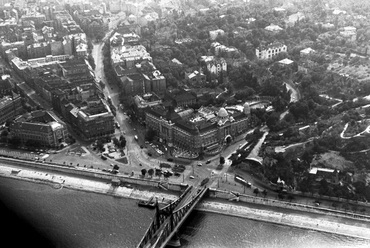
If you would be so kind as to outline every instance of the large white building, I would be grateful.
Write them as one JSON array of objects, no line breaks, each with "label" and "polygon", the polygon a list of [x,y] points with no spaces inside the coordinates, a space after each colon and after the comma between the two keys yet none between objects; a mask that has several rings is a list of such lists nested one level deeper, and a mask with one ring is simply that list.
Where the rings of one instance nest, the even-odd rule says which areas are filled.
[{"label": "large white building", "polygon": [[256,56],[258,59],[262,59],[265,60],[270,59],[278,54],[282,52],[287,52],[287,46],[283,44],[276,42],[265,46],[260,46],[260,47],[256,49]]}]

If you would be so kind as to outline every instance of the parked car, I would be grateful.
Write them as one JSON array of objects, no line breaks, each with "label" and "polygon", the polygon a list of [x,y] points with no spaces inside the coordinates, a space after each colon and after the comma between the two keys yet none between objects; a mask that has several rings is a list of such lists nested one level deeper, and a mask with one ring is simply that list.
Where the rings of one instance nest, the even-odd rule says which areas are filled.
[{"label": "parked car", "polygon": [[106,160],[108,160],[106,159],[108,158],[103,155],[101,155],[101,159]]}]

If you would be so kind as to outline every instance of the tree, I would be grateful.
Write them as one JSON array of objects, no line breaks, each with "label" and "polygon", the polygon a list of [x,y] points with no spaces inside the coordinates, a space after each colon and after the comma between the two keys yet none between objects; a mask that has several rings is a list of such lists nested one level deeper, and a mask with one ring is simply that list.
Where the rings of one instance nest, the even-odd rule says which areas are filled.
[{"label": "tree", "polygon": [[7,130],[3,130],[1,133],[1,137],[7,137],[8,135],[8,131]]},{"label": "tree", "polygon": [[145,177],[145,175],[147,172],[147,170],[146,169],[142,169],[141,172],[143,177]]},{"label": "tree", "polygon": [[125,137],[121,136],[123,138],[121,139],[120,137],[120,144],[123,149],[126,145],[126,141]]},{"label": "tree", "polygon": [[285,199],[285,196],[281,193],[279,193],[278,196],[279,200],[281,200]]},{"label": "tree", "polygon": [[320,186],[319,193],[320,195],[324,195],[327,194],[328,190],[329,190],[329,186],[328,182],[324,179],[323,178],[320,182]]},{"label": "tree", "polygon": [[260,193],[258,188],[255,188],[253,191],[253,192],[256,196]]},{"label": "tree", "polygon": [[265,198],[267,195],[267,190],[265,188],[262,192],[262,193],[264,196]]},{"label": "tree", "polygon": [[274,130],[275,127],[279,120],[280,116],[278,113],[274,112],[270,114],[266,121],[266,125],[272,130]]},{"label": "tree", "polygon": [[9,143],[14,146],[18,146],[21,142],[20,138],[16,137],[13,137],[13,138],[9,140]]},{"label": "tree", "polygon": [[156,134],[155,130],[154,130],[151,128],[150,127],[146,133],[145,138],[145,139],[150,142],[153,141],[154,138]]},{"label": "tree", "polygon": [[118,146],[116,147],[120,146],[120,142],[119,141],[115,136],[112,140],[115,146]]},{"label": "tree", "polygon": [[96,143],[96,146],[98,150],[102,151],[104,147],[104,143],[102,139],[98,139]]},{"label": "tree", "polygon": [[344,203],[342,206],[345,211],[348,211],[349,209],[349,204],[348,203]]},{"label": "tree", "polygon": [[154,173],[154,169],[152,168],[151,167],[148,171],[148,175],[151,177],[152,177]]},{"label": "tree", "polygon": [[290,202],[295,199],[293,195],[289,194],[287,197],[287,198]]}]

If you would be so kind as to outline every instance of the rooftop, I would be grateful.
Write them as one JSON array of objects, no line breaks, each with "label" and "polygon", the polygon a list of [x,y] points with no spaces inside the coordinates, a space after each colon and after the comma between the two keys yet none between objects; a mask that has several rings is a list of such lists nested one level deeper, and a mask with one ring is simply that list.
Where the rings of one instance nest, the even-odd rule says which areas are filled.
[{"label": "rooftop", "polygon": [[283,64],[288,65],[293,63],[294,61],[291,60],[287,58],[284,59],[279,61],[280,64]]},{"label": "rooftop", "polygon": [[265,27],[266,30],[271,31],[280,31],[284,29],[279,26],[274,24],[270,24],[269,26]]}]

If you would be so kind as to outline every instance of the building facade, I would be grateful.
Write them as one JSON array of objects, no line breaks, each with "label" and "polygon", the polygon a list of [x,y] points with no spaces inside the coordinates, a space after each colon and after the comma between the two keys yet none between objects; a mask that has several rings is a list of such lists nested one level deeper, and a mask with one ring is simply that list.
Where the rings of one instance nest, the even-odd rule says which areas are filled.
[{"label": "building facade", "polygon": [[22,143],[30,142],[36,142],[42,146],[59,148],[66,139],[68,135],[67,129],[64,124],[60,121],[49,111],[38,110],[17,117],[14,121],[10,126],[11,134],[15,137],[19,138]]},{"label": "building facade", "polygon": [[249,124],[250,110],[249,105],[246,103],[241,111],[229,111],[224,108],[217,109],[211,108],[202,108],[195,112],[186,110],[176,112],[169,110],[158,108],[148,108],[146,115],[146,124],[147,130],[151,129],[155,131],[161,140],[170,147],[178,147],[195,152],[210,151],[221,146],[226,143],[231,142],[236,136],[245,132],[250,128]]},{"label": "building facade", "polygon": [[267,60],[270,59],[278,54],[283,52],[287,52],[287,46],[277,42],[276,43],[270,44],[266,46],[260,46],[260,47],[256,49],[256,57],[259,59]]},{"label": "building facade", "polygon": [[0,101],[0,124],[2,124],[8,120],[11,120],[18,115],[22,113],[23,109],[21,101],[21,97],[18,95],[13,93],[13,97],[7,95],[1,98]]},{"label": "building facade", "polygon": [[110,136],[114,133],[114,116],[111,111],[108,105],[100,100],[94,101],[88,101],[86,106],[78,106],[72,103],[68,103],[63,110],[69,121],[77,130],[80,135],[86,140],[95,140],[99,138]]}]

